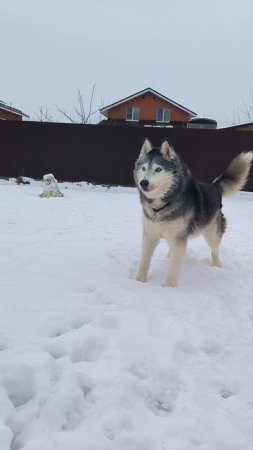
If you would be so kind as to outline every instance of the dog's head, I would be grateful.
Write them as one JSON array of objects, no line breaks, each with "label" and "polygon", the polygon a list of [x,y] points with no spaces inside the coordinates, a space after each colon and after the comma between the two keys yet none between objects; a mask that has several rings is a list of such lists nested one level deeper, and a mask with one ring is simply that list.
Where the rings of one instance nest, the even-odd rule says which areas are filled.
[{"label": "dog's head", "polygon": [[174,150],[167,139],[164,140],[160,148],[153,147],[149,139],[147,137],[143,144],[138,158],[135,164],[134,177],[138,189],[148,198],[156,198],[161,196],[172,189],[175,184],[175,178],[178,162],[178,157]]}]

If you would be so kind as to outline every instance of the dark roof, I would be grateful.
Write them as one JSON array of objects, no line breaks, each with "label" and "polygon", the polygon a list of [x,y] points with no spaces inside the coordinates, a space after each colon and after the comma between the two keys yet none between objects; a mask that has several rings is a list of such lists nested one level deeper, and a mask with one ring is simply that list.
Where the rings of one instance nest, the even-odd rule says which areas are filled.
[{"label": "dark roof", "polygon": [[24,113],[20,110],[8,105],[4,102],[0,100],[0,109],[3,109],[7,111],[12,112],[18,115],[28,117],[26,118],[30,117]]},{"label": "dark roof", "polygon": [[196,118],[190,119],[188,123],[204,124],[217,125],[217,121],[213,119],[202,117],[198,117]]},{"label": "dark roof", "polygon": [[249,122],[247,123],[241,124],[229,126],[230,127],[223,127],[224,130],[228,130],[226,129],[233,130],[240,130],[249,131],[253,131],[253,122]]},{"label": "dark roof", "polygon": [[130,100],[146,93],[149,92],[168,102],[182,110],[183,110],[193,116],[194,116],[198,115],[196,113],[183,106],[163,95],[153,89],[149,87],[147,88],[120,100],[107,106],[100,109],[100,112],[106,116],[107,111],[112,108],[118,105],[126,102]]}]

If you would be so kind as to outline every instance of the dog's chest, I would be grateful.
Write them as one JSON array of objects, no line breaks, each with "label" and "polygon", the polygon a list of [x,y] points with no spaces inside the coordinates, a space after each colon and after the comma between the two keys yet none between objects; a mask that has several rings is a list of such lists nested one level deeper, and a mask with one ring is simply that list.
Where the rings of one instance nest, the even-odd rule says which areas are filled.
[{"label": "dog's chest", "polygon": [[158,217],[154,220],[150,220],[143,214],[144,225],[145,231],[150,235],[158,236],[168,241],[173,241],[179,237],[185,234],[187,227],[187,221],[185,217],[181,217],[173,220],[165,221],[159,221]]}]

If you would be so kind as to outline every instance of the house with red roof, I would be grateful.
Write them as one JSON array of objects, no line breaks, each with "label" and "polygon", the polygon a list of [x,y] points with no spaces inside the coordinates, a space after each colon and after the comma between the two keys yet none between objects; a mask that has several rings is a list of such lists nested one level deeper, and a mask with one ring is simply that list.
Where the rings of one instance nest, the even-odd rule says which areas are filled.
[{"label": "house with red roof", "polygon": [[197,114],[191,110],[170,99],[151,88],[147,88],[113,103],[100,109],[100,113],[107,118],[99,123],[111,125],[115,124],[142,126],[163,126],[186,127],[189,120],[193,119]]}]

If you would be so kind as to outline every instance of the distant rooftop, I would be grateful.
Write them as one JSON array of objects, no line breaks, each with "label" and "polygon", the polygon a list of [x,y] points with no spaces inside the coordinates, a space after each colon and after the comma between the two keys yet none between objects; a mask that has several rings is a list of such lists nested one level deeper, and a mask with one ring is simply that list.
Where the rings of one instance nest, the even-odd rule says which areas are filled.
[{"label": "distant rooftop", "polygon": [[223,127],[224,130],[234,130],[253,131],[253,122],[248,122],[246,123],[240,124]]},{"label": "distant rooftop", "polygon": [[20,110],[13,107],[7,104],[4,101],[0,100],[0,109],[1,109],[12,112],[18,115],[29,118],[29,116],[24,113]]}]

